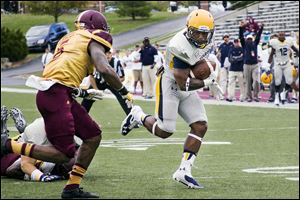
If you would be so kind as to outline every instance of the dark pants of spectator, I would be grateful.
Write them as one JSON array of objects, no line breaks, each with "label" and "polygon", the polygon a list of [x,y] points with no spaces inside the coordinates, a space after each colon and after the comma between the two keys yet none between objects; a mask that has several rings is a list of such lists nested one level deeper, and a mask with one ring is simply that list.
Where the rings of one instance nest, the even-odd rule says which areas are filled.
[{"label": "dark pants of spectator", "polygon": [[[130,113],[131,109],[127,104],[125,99],[123,99],[121,94],[116,90],[107,84],[106,83],[98,84],[97,82],[97,85],[98,89],[103,90],[108,89],[114,94],[122,108],[126,114],[127,116]],[[81,104],[87,111],[88,112],[89,112],[92,106],[95,101],[96,100],[83,99],[82,103]]]}]

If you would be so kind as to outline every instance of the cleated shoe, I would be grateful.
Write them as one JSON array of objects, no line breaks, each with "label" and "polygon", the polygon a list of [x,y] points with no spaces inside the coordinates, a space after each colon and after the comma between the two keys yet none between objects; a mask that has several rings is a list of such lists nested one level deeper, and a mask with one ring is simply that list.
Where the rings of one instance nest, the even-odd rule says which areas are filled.
[{"label": "cleated shoe", "polygon": [[133,106],[133,109],[132,107],[131,111],[123,121],[121,125],[120,133],[125,136],[126,135],[134,128],[138,128],[140,124],[141,126],[142,124],[142,123],[136,120],[136,115],[139,115],[142,111],[140,107],[138,106]]},{"label": "cleated shoe", "polygon": [[23,133],[25,129],[27,124],[23,114],[21,110],[15,107],[10,110],[10,114],[15,123],[15,125],[17,129],[20,132],[18,133]]},{"label": "cleated shoe", "polygon": [[198,184],[196,180],[192,177],[191,173],[186,171],[185,168],[179,168],[173,175],[173,180],[174,180],[181,183],[185,185],[189,188],[194,189],[201,189],[205,187],[200,184]]},{"label": "cleated shoe", "polygon": [[8,134],[9,130],[8,132],[7,126],[7,122],[9,115],[8,108],[7,110],[6,106],[2,106],[1,109],[1,135],[4,134]]},{"label": "cleated shoe", "polygon": [[64,189],[61,195],[61,198],[64,199],[82,198],[99,198],[99,195],[97,194],[83,191],[83,188],[77,188],[73,189],[67,190]]},{"label": "cleated shoe", "polygon": [[10,153],[7,148],[6,145],[7,139],[8,141],[8,136],[7,132],[5,133],[1,133],[1,159],[2,157],[3,156],[7,154]]},{"label": "cleated shoe", "polygon": [[284,105],[286,102],[286,91],[285,90],[281,92],[280,95],[281,103]]}]

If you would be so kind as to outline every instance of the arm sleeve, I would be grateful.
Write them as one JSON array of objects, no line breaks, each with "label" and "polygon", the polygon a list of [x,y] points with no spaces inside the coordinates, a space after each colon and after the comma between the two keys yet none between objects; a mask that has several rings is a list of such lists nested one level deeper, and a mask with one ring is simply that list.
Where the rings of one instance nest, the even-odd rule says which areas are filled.
[{"label": "arm sleeve", "polygon": [[258,45],[260,40],[263,29],[263,27],[261,27],[258,32],[255,40],[255,44]]},{"label": "arm sleeve", "polygon": [[245,40],[243,35],[244,31],[245,30],[241,27],[239,27],[239,37],[242,47],[246,46],[245,45]]},{"label": "arm sleeve", "polygon": [[241,53],[236,59],[237,62],[243,61],[244,60],[243,53]]},{"label": "arm sleeve", "polygon": [[179,69],[184,69],[192,67],[190,66],[192,65],[187,64],[189,63],[184,62],[178,58],[177,57],[173,57],[174,68]]},{"label": "arm sleeve", "polygon": [[232,53],[232,49],[230,49],[228,53],[228,59],[230,63],[234,62],[236,60],[234,59],[233,58]]}]

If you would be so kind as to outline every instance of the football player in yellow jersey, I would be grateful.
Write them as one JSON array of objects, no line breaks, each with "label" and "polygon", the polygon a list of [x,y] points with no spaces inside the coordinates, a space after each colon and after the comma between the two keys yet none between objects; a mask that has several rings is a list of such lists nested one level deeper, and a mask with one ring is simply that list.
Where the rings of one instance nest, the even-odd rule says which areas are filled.
[{"label": "football player in yellow jersey", "polygon": [[139,106],[133,106],[131,112],[124,120],[121,127],[121,133],[126,136],[136,124],[143,126],[152,134],[161,138],[168,138],[176,131],[176,121],[178,114],[182,117],[189,126],[190,130],[186,138],[183,149],[182,161],[178,169],[173,175],[173,179],[189,187],[199,189],[204,187],[196,181],[191,174],[192,167],[197,155],[208,127],[206,122],[208,121],[205,109],[203,103],[196,90],[209,85],[216,93],[218,97],[222,92],[220,88],[215,81],[216,75],[211,66],[212,73],[208,79],[202,80],[190,77],[190,73],[191,69],[197,62],[201,60],[205,61],[209,56],[210,50],[213,45],[214,27],[214,20],[212,15],[206,10],[199,9],[191,12],[187,19],[187,27],[179,32],[169,41],[166,51],[166,64],[164,67],[164,72],[160,73],[156,83],[156,99],[155,116],[146,115]]},{"label": "football player in yellow jersey", "polygon": [[[37,159],[57,163],[65,163],[75,156],[76,160],[71,172],[70,177],[61,195],[62,198],[100,198],[97,194],[86,192],[80,187],[81,180],[92,160],[101,140],[101,130],[97,123],[89,116],[87,112],[73,97],[74,88],[77,96],[84,96],[89,95],[89,91],[76,89],[87,75],[92,74],[94,67],[101,73],[108,84],[122,94],[123,98],[132,101],[132,96],[122,84],[117,75],[108,63],[105,53],[109,51],[112,46],[112,38],[109,32],[106,18],[99,12],[92,10],[88,10],[79,14],[75,22],[77,29],[63,37],[59,42],[55,50],[53,58],[45,67],[42,78],[35,78],[31,85],[36,87],[39,90],[36,97],[36,101],[37,107],[44,119],[47,138],[53,146],[43,146],[26,143],[22,143],[14,141],[8,138],[7,134],[1,134],[1,154],[13,153],[20,154]],[[78,136],[83,142],[77,152],[75,148],[74,135]]]}]

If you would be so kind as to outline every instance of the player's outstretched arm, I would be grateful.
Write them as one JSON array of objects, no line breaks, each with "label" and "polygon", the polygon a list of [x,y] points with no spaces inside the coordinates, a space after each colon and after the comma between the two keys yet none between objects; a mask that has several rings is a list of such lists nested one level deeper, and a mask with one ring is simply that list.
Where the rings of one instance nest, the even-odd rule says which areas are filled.
[{"label": "player's outstretched arm", "polygon": [[93,63],[94,63],[97,70],[98,71],[102,74],[106,82],[115,89],[118,90],[122,88],[123,86],[119,78],[113,69],[109,64],[107,59],[105,55],[105,51],[104,47],[100,44],[92,40],[89,46],[89,50]]},{"label": "player's outstretched arm", "polygon": [[109,85],[115,89],[122,95],[123,99],[126,99],[126,103],[131,104],[132,104],[133,100],[133,97],[131,93],[129,93],[125,86],[121,83],[121,81],[116,73],[113,69],[109,64],[104,52],[105,52],[105,50],[103,46],[98,43],[94,41],[92,41],[89,46],[89,51],[93,62],[97,70],[98,71],[102,74],[105,80]]}]

